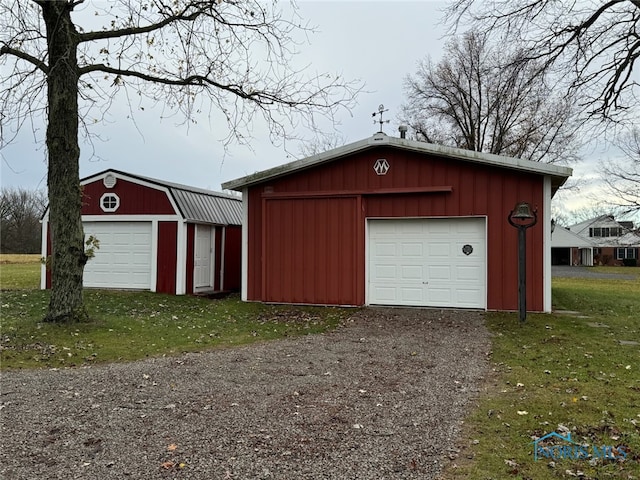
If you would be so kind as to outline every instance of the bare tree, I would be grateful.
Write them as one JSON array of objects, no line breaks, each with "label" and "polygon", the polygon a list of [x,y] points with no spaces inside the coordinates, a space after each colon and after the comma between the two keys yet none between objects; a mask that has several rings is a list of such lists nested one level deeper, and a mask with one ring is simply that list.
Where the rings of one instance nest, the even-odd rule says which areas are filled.
[{"label": "bare tree", "polygon": [[[93,119],[99,120],[108,111],[118,91],[128,95],[132,112],[145,99],[165,105],[191,122],[203,110],[222,112],[226,119],[230,140],[247,141],[244,136],[257,115],[268,121],[273,138],[285,135],[284,127],[291,122],[315,124],[315,116],[320,114],[332,119],[338,108],[351,105],[359,87],[334,75],[321,74],[309,77],[294,68],[291,59],[296,49],[296,34],[310,31],[296,16],[289,18],[274,6],[259,0],[173,0],[116,0],[94,4],[81,0],[3,0],[0,4],[0,67],[4,78],[0,92],[0,110],[3,116],[2,143],[9,142],[17,130],[40,115],[47,114],[48,188],[53,249],[52,262],[52,289],[47,321],[71,321],[85,319],[87,315],[82,296],[82,275],[87,258],[83,246],[83,233],[80,212],[82,195],[79,183],[79,127],[88,132]],[[17,125],[15,130],[8,131],[6,125]]]},{"label": "bare tree", "polygon": [[618,145],[624,154],[624,158],[619,161],[601,162],[602,172],[602,179],[607,188],[608,197],[613,199],[609,202],[624,214],[635,213],[640,212],[640,129],[637,127],[633,127],[621,136]]},{"label": "bare tree", "polygon": [[406,104],[402,107],[404,118],[415,133],[417,139],[476,151],[508,155],[534,161],[569,163],[575,160],[578,145],[576,133],[580,125],[573,111],[572,98],[555,94],[546,77],[538,75],[535,65],[520,62],[523,52],[516,50],[511,52],[503,45],[492,45],[486,34],[470,31],[460,37],[454,37],[446,44],[442,60],[436,65],[428,58],[419,64],[416,74],[405,79]]},{"label": "bare tree", "polygon": [[613,0],[601,1],[593,0],[571,1],[547,0],[497,0],[490,2],[481,2],[477,0],[453,0],[448,10],[448,16],[457,29],[461,23],[470,22],[472,26],[496,33],[504,38],[506,43],[518,43],[528,54],[521,59],[526,62],[534,62],[541,73],[554,70],[562,74],[570,92],[580,92],[581,106],[589,116],[601,119],[622,121],[628,118],[625,114],[637,105],[639,81],[633,69],[640,55],[640,36],[637,29],[640,24],[640,0]]},{"label": "bare tree", "polygon": [[340,133],[334,132],[335,133],[317,136],[313,139],[308,140],[304,140],[300,143],[299,150],[299,155],[302,157],[307,157],[322,153],[339,147],[345,145],[347,141],[346,137]]},{"label": "bare tree", "polygon": [[5,253],[39,253],[41,245],[41,236],[40,219],[46,207],[46,193],[41,190],[30,190],[19,188],[3,188],[0,192],[0,252]]},{"label": "bare tree", "polygon": [[583,206],[576,209],[570,210],[557,206],[552,208],[552,215],[557,224],[562,226],[567,227],[589,220],[595,219],[602,216],[607,215],[618,217],[619,212],[612,210],[610,206],[606,205],[604,201],[601,201],[587,206]]}]

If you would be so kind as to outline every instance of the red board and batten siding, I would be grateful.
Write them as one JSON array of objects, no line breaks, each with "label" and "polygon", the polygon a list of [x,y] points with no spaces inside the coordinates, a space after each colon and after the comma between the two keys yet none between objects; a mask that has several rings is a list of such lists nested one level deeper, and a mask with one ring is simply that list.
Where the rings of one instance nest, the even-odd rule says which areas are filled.
[{"label": "red board and batten siding", "polygon": [[267,199],[263,202],[264,217],[269,219],[265,226],[264,250],[268,250],[262,275],[262,297],[265,301],[278,302],[334,304],[352,304],[361,298],[357,289],[358,269],[358,229],[359,222],[356,196],[335,198]]},{"label": "red board and batten siding", "polygon": [[[365,218],[487,216],[487,270],[487,308],[493,310],[517,310],[517,231],[507,223],[507,215],[517,201],[527,201],[543,212],[543,176],[467,162],[450,160],[385,147],[373,150],[367,150],[249,188],[247,295],[248,300],[361,305],[365,302]],[[527,231],[528,250],[527,271],[528,310],[544,311],[543,250],[543,227],[539,225]],[[390,165],[389,173],[379,176],[374,172],[373,165],[377,158],[386,158]],[[422,193],[406,193],[414,189]]]},{"label": "red board and batten siding", "polygon": [[121,199],[121,203],[117,211],[108,213],[110,215],[175,215],[176,213],[165,191],[134,183],[120,178],[112,189],[104,186],[102,178],[83,186],[83,198],[82,215],[106,215],[100,206],[100,199],[106,193],[114,193]]},{"label": "red board and batten siding", "polygon": [[176,290],[177,249],[177,222],[173,221],[159,221],[158,226],[157,273],[156,291],[163,293],[174,294]]},{"label": "red board and batten siding", "polygon": [[241,289],[241,256],[242,234],[242,227],[238,225],[229,225],[224,228],[226,233],[224,249],[224,283],[223,288],[227,291],[236,291]]}]

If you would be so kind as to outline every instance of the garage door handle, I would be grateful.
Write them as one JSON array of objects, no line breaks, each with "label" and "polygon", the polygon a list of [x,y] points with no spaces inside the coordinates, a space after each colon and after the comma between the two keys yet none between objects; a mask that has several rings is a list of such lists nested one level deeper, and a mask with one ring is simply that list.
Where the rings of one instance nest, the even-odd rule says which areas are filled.
[{"label": "garage door handle", "polygon": [[430,282],[426,281],[423,281],[422,284],[427,284]]}]

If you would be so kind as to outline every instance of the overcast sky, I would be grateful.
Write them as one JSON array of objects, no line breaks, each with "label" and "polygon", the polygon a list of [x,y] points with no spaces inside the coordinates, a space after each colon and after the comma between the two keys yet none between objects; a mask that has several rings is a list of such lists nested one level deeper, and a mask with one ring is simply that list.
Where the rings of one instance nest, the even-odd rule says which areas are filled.
[{"label": "overcast sky", "polygon": [[[317,27],[318,32],[309,38],[310,43],[300,46],[300,61],[320,72],[338,72],[348,79],[361,79],[365,84],[365,93],[359,94],[357,107],[350,112],[341,112],[337,130],[347,143],[360,140],[377,132],[371,115],[381,103],[389,110],[384,117],[392,121],[383,128],[388,135],[396,135],[400,109],[403,99],[403,79],[407,74],[414,73],[418,61],[429,55],[436,61],[440,58],[445,41],[446,27],[442,22],[442,9],[447,2],[425,0],[413,2],[387,1],[318,1],[300,0],[298,4],[301,16]],[[245,147],[231,146],[225,151],[220,140],[226,136],[226,130],[216,129],[217,124],[205,120],[188,128],[178,125],[175,119],[160,120],[160,109],[147,109],[143,112],[136,112],[135,125],[127,118],[130,113],[123,95],[110,111],[110,123],[93,129],[102,138],[94,140],[92,149],[82,144],[80,171],[82,177],[110,168],[203,188],[219,190],[221,183],[293,160],[284,148],[271,146],[265,126],[256,123],[251,133],[253,151]],[[35,141],[33,132],[26,128],[13,144],[1,150],[1,186],[36,188],[46,186],[46,169],[43,146]],[[597,172],[596,161],[614,154],[603,143],[587,151],[587,160],[574,168],[574,175],[585,178],[594,177]],[[570,210],[577,209],[586,203],[599,187],[592,185],[577,193],[564,196],[564,207]],[[291,144],[286,147],[293,154],[300,152],[297,145]],[[36,126],[36,137],[42,138],[44,126]]]}]

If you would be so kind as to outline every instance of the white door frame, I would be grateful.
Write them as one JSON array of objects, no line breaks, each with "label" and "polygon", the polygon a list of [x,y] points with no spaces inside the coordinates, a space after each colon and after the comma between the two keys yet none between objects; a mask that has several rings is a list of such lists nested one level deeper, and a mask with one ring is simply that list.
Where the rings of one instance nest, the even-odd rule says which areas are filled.
[{"label": "white door frame", "polygon": [[[214,290],[215,282],[215,244],[216,229],[212,225],[196,224],[194,234],[194,257],[193,280],[193,286],[194,292],[201,292]],[[205,229],[209,231],[209,237],[210,239],[208,247],[209,251],[209,271],[208,280],[209,284],[205,286],[197,286],[197,274],[196,257],[198,253],[198,248],[201,247],[198,242],[198,230]],[[207,248],[206,246],[202,246],[203,248]]]}]

